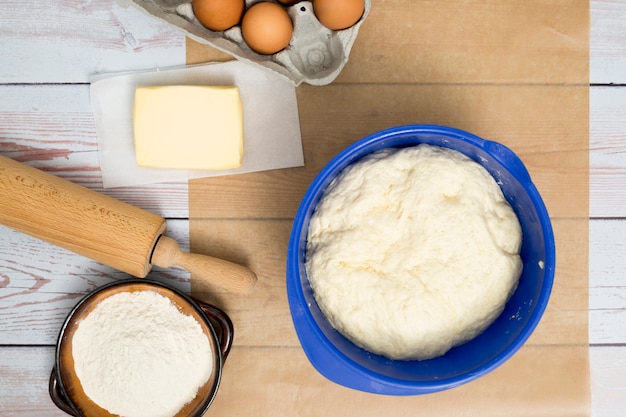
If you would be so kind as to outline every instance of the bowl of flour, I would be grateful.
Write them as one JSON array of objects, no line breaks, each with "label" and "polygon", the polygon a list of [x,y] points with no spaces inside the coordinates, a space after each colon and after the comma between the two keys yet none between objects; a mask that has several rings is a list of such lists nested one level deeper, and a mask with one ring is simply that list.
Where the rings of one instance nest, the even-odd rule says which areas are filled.
[{"label": "bowl of flour", "polygon": [[57,344],[56,361],[50,380],[50,395],[57,406],[71,415],[85,417],[99,416],[144,417],[184,417],[201,416],[209,407],[217,393],[223,365],[232,344],[233,326],[228,316],[216,307],[196,301],[176,289],[156,281],[131,279],[113,283],[102,287],[83,298],[68,315],[60,332]]},{"label": "bowl of flour", "polygon": [[293,223],[287,257],[287,293],[292,320],[300,342],[310,362],[323,376],[338,384],[362,391],[388,395],[415,395],[447,390],[478,378],[501,365],[523,346],[541,319],[551,294],[555,265],[555,244],[550,218],[541,197],[521,159],[501,143],[485,140],[465,131],[437,125],[407,125],[385,130],[361,139],[338,154],[319,173],[305,193]]}]

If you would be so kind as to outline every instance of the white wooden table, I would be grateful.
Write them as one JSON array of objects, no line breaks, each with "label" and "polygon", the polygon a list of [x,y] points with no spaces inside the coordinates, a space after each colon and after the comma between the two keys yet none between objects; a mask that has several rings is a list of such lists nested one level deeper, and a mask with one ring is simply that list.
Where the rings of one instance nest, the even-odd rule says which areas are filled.
[{"label": "white wooden table", "polygon": [[[152,211],[167,218],[172,235],[181,242],[188,242],[187,184],[179,183],[102,190],[99,172],[95,127],[89,102],[89,76],[93,74],[181,65],[185,63],[185,38],[181,33],[132,9],[125,9],[112,0],[90,3],[65,0],[33,0],[21,5],[5,0],[0,2],[0,153]],[[626,411],[626,245],[626,1],[591,0],[590,99],[590,273],[589,334],[591,369],[592,415],[596,417],[624,416]],[[116,271],[0,226],[0,417],[64,416],[49,400],[47,382],[54,359],[54,344],[63,319],[82,295],[120,275]],[[182,270],[158,270],[154,273],[182,289],[188,289],[188,275]]]}]

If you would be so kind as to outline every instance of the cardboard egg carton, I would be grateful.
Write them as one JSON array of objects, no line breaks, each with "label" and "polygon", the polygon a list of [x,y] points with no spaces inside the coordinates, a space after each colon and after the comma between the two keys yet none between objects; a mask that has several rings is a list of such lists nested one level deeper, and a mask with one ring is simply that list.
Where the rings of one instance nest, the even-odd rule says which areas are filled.
[{"label": "cardboard egg carton", "polygon": [[[272,55],[258,54],[248,47],[243,39],[240,27],[236,26],[223,32],[211,31],[200,24],[193,12],[190,0],[126,0],[127,3],[139,8],[150,15],[168,23],[181,30],[189,37],[201,43],[210,45],[231,55],[240,60],[272,71],[284,77],[297,86],[303,82],[313,85],[327,85],[337,77],[347,62],[353,44],[357,36],[359,28],[367,16],[371,6],[371,0],[365,0],[365,11],[360,20],[353,27],[338,31],[327,29],[316,19],[311,1],[303,1],[287,7],[287,11],[293,21],[294,29],[290,44],[284,50]],[[247,7],[261,0],[246,0]]]}]

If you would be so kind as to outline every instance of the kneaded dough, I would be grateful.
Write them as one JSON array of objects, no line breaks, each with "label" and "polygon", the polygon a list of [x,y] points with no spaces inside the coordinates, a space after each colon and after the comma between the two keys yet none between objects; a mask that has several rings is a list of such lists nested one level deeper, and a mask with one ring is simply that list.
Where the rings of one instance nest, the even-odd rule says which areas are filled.
[{"label": "kneaded dough", "polygon": [[309,225],[306,256],[306,271],[318,305],[334,327],[355,344],[371,352],[394,359],[419,360],[434,358],[480,334],[499,316],[516,287],[522,270],[522,262],[519,255],[522,237],[519,221],[493,177],[480,165],[459,152],[441,147],[422,144],[413,147],[378,151],[347,167],[328,187],[317,206]]}]

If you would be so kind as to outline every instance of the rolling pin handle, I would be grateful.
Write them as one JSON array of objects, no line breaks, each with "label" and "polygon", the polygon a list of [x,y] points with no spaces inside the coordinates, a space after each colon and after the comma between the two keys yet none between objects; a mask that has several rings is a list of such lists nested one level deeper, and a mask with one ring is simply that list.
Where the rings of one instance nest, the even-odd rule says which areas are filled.
[{"label": "rolling pin handle", "polygon": [[222,288],[234,294],[245,295],[250,293],[256,284],[257,280],[256,274],[247,268],[235,263],[221,259],[209,256],[185,252],[181,250],[178,244],[175,240],[164,235],[160,235],[156,243],[151,258],[151,263],[159,267],[168,268],[175,265],[179,266],[189,271],[193,276],[194,281],[203,281],[211,285]]}]

